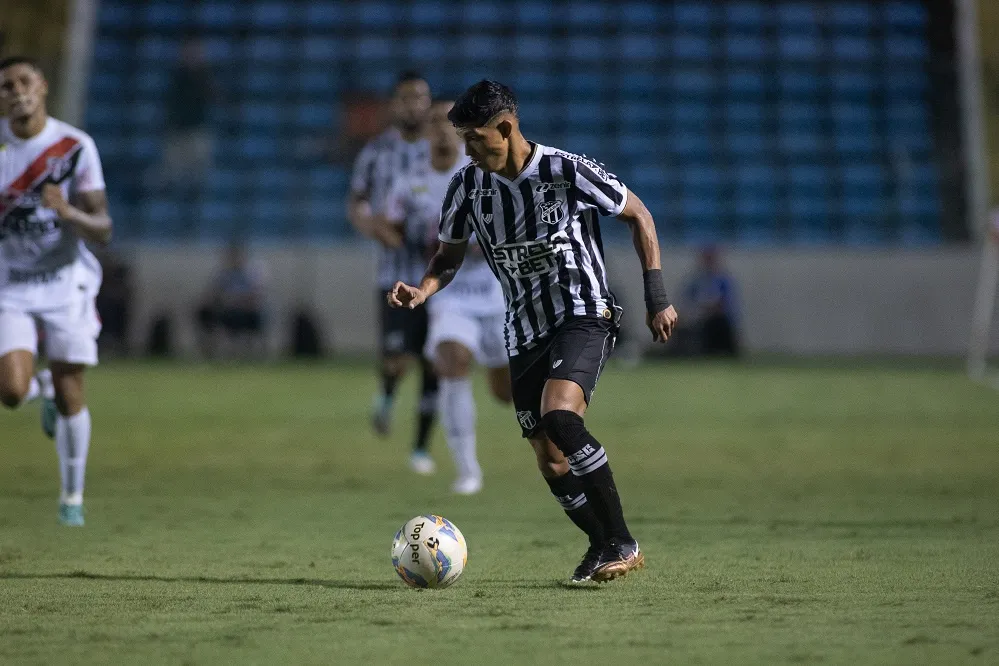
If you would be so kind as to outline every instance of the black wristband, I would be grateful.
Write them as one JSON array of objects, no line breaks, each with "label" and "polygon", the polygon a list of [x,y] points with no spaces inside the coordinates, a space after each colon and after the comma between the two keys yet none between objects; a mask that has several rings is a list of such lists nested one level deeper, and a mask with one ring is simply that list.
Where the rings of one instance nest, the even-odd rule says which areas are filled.
[{"label": "black wristband", "polygon": [[670,306],[670,302],[667,296],[663,280],[661,269],[651,269],[644,272],[643,276],[645,301],[647,312],[653,316],[666,309]]}]

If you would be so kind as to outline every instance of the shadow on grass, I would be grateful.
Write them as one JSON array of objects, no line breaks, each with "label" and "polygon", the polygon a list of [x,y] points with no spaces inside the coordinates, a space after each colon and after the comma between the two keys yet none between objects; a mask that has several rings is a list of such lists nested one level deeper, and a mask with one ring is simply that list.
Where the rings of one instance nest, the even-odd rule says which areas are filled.
[{"label": "shadow on grass", "polygon": [[173,583],[232,584],[290,585],[305,586],[315,586],[336,589],[359,590],[394,590],[401,589],[397,582],[356,581],[303,578],[222,577],[204,576],[171,576],[136,574],[105,574],[82,571],[64,573],[34,573],[0,572],[0,580],[62,580],[79,579],[118,582],[158,582]]}]

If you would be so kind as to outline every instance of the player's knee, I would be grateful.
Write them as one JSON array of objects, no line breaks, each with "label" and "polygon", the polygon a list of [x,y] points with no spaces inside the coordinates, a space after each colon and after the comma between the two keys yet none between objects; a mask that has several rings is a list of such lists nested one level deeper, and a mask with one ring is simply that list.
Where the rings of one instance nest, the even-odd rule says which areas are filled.
[{"label": "player's knee", "polygon": [[583,439],[586,435],[586,431],[583,418],[574,412],[566,410],[554,410],[545,414],[542,418],[542,426],[547,436],[560,450],[564,451],[568,448],[574,448],[573,444]]},{"label": "player's knee", "polygon": [[549,440],[543,436],[529,439],[535,452],[538,466],[542,476],[549,478],[560,477],[569,472],[569,465],[565,457],[559,449]]},{"label": "player's knee", "polygon": [[471,352],[461,344],[453,342],[442,342],[437,347],[435,356],[434,369],[438,376],[442,378],[461,378],[467,376],[471,370]]},{"label": "player's knee", "polygon": [[23,391],[9,383],[0,382],[0,401],[6,408],[17,408],[22,402],[26,395],[26,391]]}]

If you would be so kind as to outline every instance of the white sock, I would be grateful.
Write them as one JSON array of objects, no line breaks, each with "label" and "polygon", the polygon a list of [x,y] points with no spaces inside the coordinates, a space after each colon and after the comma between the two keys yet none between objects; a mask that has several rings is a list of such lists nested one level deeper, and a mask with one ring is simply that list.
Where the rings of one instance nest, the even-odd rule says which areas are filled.
[{"label": "white sock", "polygon": [[65,504],[82,504],[83,500],[85,469],[91,434],[91,415],[85,406],[79,413],[70,417],[59,415],[56,422],[55,442],[60,464],[61,490],[61,502]]},{"label": "white sock", "polygon": [[41,395],[41,387],[37,378],[32,376],[30,382],[28,391],[21,403],[22,405],[33,401]]},{"label": "white sock", "polygon": [[445,431],[446,440],[455,462],[460,478],[470,477],[481,478],[481,471],[476,456],[476,435],[475,431],[476,415],[471,379],[467,378],[456,379],[440,378],[439,393],[442,423]]}]

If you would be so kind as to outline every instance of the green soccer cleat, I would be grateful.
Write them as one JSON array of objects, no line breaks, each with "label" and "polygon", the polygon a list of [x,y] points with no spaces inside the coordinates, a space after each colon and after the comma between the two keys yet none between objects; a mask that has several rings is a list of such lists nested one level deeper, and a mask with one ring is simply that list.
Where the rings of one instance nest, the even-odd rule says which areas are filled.
[{"label": "green soccer cleat", "polygon": [[60,524],[64,526],[76,527],[80,527],[84,526],[83,506],[78,504],[60,504],[58,516]]}]

